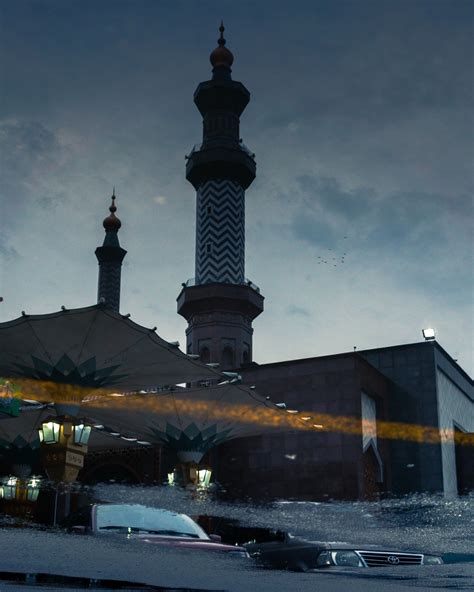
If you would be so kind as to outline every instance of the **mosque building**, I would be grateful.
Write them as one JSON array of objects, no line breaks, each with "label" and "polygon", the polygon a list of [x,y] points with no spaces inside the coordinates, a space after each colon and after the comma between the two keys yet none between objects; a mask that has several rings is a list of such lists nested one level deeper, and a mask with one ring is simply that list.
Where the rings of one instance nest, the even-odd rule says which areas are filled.
[{"label": "mosque building", "polygon": [[[232,79],[233,53],[227,48],[222,24],[217,48],[211,53],[212,79],[199,83],[193,98],[203,120],[203,142],[192,149],[186,160],[186,177],[197,192],[195,278],[184,283],[177,299],[177,312],[187,320],[186,353],[206,363],[219,365],[219,370],[239,372],[244,384],[255,386],[257,391],[308,423],[312,430],[294,430],[236,439],[218,445],[204,460],[213,470],[213,479],[233,494],[256,498],[329,499],[370,499],[386,492],[401,494],[416,491],[443,492],[448,496],[474,489],[474,390],[473,381],[434,338],[411,344],[262,364],[253,360],[253,321],[264,311],[264,298],[258,287],[245,277],[245,195],[256,175],[255,156],[241,140],[240,121],[251,95],[243,84]],[[104,450],[89,455],[81,477],[86,482],[96,477],[121,479],[128,474],[141,481],[165,480],[168,466],[166,445],[145,450],[127,446],[122,449]],[[98,302],[119,312],[121,267],[126,252],[120,245],[118,235],[120,227],[114,193],[109,215],[104,221],[105,239],[95,252],[99,263]]]},{"label": "mosque building", "polygon": [[[237,369],[245,382],[256,386],[259,392],[285,404],[314,425],[315,431],[296,431],[236,440],[220,445],[217,457],[218,480],[229,489],[253,496],[308,498],[356,498],[371,497],[379,492],[440,491],[453,494],[472,488],[474,484],[473,446],[461,445],[474,430],[474,392],[472,380],[435,340],[370,350],[259,365],[253,361],[252,322],[263,310],[263,297],[256,285],[245,277],[245,194],[256,175],[255,157],[240,138],[240,118],[250,98],[249,90],[230,76],[234,57],[226,45],[221,24],[218,46],[211,54],[212,79],[198,84],[193,99],[203,118],[203,142],[187,156],[186,177],[195,188],[197,197],[195,279],[184,284],[178,298],[178,313],[187,320],[187,351],[224,369]],[[455,434],[466,434],[464,440]]]}]

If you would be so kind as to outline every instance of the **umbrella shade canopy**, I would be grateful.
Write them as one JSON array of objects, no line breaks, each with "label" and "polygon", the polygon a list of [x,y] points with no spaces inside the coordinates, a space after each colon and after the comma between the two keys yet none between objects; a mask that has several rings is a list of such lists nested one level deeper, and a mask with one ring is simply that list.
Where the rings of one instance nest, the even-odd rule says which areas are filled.
[{"label": "umbrella shade canopy", "polygon": [[11,417],[3,416],[0,422],[0,451],[11,448],[22,448],[28,446],[34,449],[39,448],[38,428],[43,420],[55,413],[44,406],[40,406],[21,411],[19,417]]},{"label": "umbrella shade canopy", "polygon": [[[46,405],[22,409],[18,417],[11,417],[3,416],[0,421],[0,457],[10,456],[13,460],[17,461],[26,453],[30,450],[38,450],[40,445],[38,430],[43,422],[48,420],[56,415],[54,408]],[[112,436],[108,431],[100,429],[93,429],[88,444],[88,449],[92,451],[97,450],[129,447],[135,445],[135,442],[123,440],[122,438]]]},{"label": "umbrella shade canopy", "polygon": [[[91,395],[96,389],[113,389],[121,391],[132,391],[206,379],[216,379],[221,376],[218,372],[181,352],[176,346],[165,341],[154,332],[99,304],[91,307],[61,311],[56,313],[41,315],[25,315],[12,321],[0,323],[0,376],[12,379],[31,379],[68,387],[73,386],[82,391],[80,398],[84,398],[84,391]],[[47,392],[40,396],[41,388],[34,394],[24,393],[24,397],[45,400],[56,400]]]},{"label": "umbrella shade canopy", "polygon": [[270,430],[288,431],[297,427],[304,427],[301,421],[287,413],[246,385],[230,384],[223,384],[197,389],[178,389],[165,393],[128,395],[120,397],[112,396],[86,402],[81,407],[80,413],[90,420],[104,424],[109,428],[128,436],[133,436],[151,443],[164,443],[176,451],[198,451],[204,453],[211,448],[225,441],[239,437],[259,435]]}]

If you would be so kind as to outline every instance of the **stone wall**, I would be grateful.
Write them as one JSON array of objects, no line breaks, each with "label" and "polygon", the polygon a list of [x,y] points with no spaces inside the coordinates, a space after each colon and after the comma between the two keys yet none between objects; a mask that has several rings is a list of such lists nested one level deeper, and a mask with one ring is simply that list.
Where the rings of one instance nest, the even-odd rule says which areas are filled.
[{"label": "stone wall", "polygon": [[[315,421],[323,427],[310,430],[295,430],[279,433],[268,433],[261,436],[231,441],[219,447],[218,480],[232,493],[258,498],[329,499],[355,499],[364,497],[364,481],[361,412],[361,391],[368,393],[377,406],[377,417],[386,417],[389,389],[387,380],[359,356],[351,354],[252,366],[240,370],[246,383],[255,385],[260,394],[271,397],[274,403],[286,402],[288,409],[298,409],[302,416],[320,417]],[[351,433],[343,429],[345,417],[358,424],[357,433]],[[386,442],[380,442],[381,454],[388,460],[389,448]],[[388,480],[381,485],[381,489],[390,488]]]}]

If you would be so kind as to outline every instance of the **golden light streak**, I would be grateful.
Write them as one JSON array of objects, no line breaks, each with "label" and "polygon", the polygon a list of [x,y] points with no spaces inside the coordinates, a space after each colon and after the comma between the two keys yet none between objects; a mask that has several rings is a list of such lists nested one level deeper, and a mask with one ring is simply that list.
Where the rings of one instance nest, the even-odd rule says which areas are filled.
[{"label": "golden light streak", "polygon": [[[58,383],[13,379],[14,384],[21,386],[21,397],[46,402],[81,404],[81,415],[94,417],[94,411],[100,412],[106,409],[111,411],[107,420],[112,428],[115,425],[129,425],[133,416],[136,423],[143,414],[141,422],[145,423],[153,414],[156,418],[165,417],[179,417],[208,423],[219,422],[235,425],[261,427],[263,432],[274,430],[279,431],[293,430],[318,432],[333,432],[362,437],[362,432],[376,434],[379,439],[400,440],[432,444],[447,443],[474,446],[474,434],[462,432],[448,428],[378,420],[374,422],[354,416],[333,415],[328,413],[316,413],[312,410],[302,410],[296,414],[271,406],[265,401],[248,404],[230,404],[214,399],[205,400],[206,394],[210,397],[219,389],[229,388],[225,386],[196,390],[167,392],[156,394],[132,394],[121,397],[113,396],[117,390],[107,389],[95,389],[92,395],[90,389]],[[246,387],[241,386],[242,398],[248,395]],[[0,391],[0,396],[8,397],[12,395]],[[100,423],[105,422],[106,418],[102,413]],[[311,422],[307,421],[305,417],[311,417]]]}]

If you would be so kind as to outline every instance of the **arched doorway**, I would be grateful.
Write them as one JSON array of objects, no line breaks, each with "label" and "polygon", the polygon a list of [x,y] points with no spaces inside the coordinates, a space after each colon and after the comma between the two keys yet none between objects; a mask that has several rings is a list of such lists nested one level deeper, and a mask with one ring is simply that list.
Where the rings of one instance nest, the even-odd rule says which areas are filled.
[{"label": "arched doorway", "polygon": [[234,367],[235,366],[234,351],[230,346],[226,346],[223,350],[222,355],[222,362],[221,362],[223,369],[230,369]]},{"label": "arched doorway", "polygon": [[378,499],[380,492],[380,487],[383,482],[383,466],[381,458],[373,439],[371,439],[365,448],[362,461],[363,467],[363,498],[369,500]]},{"label": "arched doorway", "polygon": [[203,363],[210,363],[210,351],[208,347],[202,347],[199,354],[200,358],[200,361]]}]

